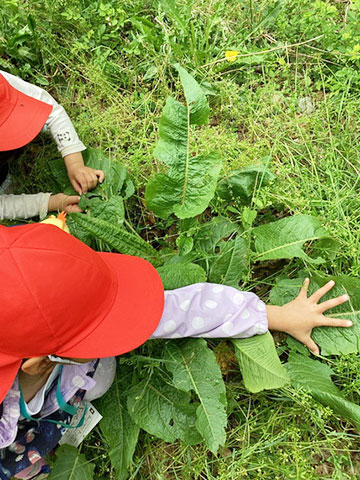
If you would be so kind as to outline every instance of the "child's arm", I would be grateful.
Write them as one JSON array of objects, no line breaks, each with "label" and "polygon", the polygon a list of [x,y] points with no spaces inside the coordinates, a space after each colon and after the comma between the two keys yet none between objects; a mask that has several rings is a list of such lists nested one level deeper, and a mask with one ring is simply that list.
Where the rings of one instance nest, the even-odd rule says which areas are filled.
[{"label": "child's arm", "polygon": [[45,218],[48,212],[55,211],[64,211],[68,213],[83,211],[78,207],[78,203],[81,197],[75,196],[69,196],[62,194],[51,195],[50,193],[37,193],[39,194],[4,195],[0,195],[0,219],[17,219],[15,218],[25,219],[39,216],[41,220]]},{"label": "child's arm", "polygon": [[347,295],[332,299],[318,305],[319,299],[332,288],[334,283],[330,282],[307,299],[307,291],[309,280],[307,279],[297,298],[282,307],[274,306],[267,306],[254,294],[250,292],[241,292],[232,287],[207,283],[196,284],[170,291],[165,292],[165,304],[163,314],[159,324],[152,338],[180,338],[184,337],[233,338],[243,338],[265,333],[268,328],[286,332],[306,345],[315,355],[320,351],[310,337],[312,329],[319,326],[349,327],[353,323],[347,320],[333,319],[321,315],[327,310],[343,303],[349,299]]},{"label": "child's arm", "polygon": [[1,71],[5,78],[14,88],[31,97],[53,106],[53,108],[45,124],[54,139],[66,165],[70,181],[73,187],[79,194],[84,193],[96,186],[98,181],[103,182],[105,173],[101,170],[96,170],[84,166],[84,164],[81,152],[87,148],[81,142],[69,117],[62,106],[47,92],[43,89],[6,72]]}]

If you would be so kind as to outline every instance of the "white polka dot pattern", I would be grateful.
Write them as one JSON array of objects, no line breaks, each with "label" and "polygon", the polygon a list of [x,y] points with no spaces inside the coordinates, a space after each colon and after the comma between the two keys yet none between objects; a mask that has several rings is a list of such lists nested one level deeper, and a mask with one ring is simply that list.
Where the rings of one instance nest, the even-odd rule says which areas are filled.
[{"label": "white polka dot pattern", "polygon": [[265,305],[262,301],[258,301],[256,307],[257,310],[261,312],[262,312],[266,310],[266,306]]},{"label": "white polka dot pattern", "polygon": [[255,294],[250,292],[239,291],[233,287],[209,283],[199,283],[172,290],[170,295],[166,295],[163,314],[157,329],[153,334],[151,338],[176,338],[193,337],[222,338],[226,337],[237,338],[246,338],[258,333],[264,333],[267,329],[267,320],[265,306]]},{"label": "white polka dot pattern", "polygon": [[85,385],[85,379],[80,376],[74,376],[72,380],[72,384],[76,387],[81,388]]},{"label": "white polka dot pattern", "polygon": [[193,318],[191,323],[193,328],[196,330],[200,329],[205,325],[205,321],[204,321],[203,317],[199,316],[197,316]]},{"label": "white polka dot pattern", "polygon": [[224,286],[222,285],[217,285],[213,287],[212,292],[217,294],[222,292],[224,290]]},{"label": "white polka dot pattern", "polygon": [[206,300],[205,302],[205,306],[210,309],[214,309],[217,307],[218,303],[212,300]]},{"label": "white polka dot pattern", "polygon": [[238,292],[233,296],[233,301],[235,305],[240,305],[245,302],[245,298],[243,294],[244,293]]},{"label": "white polka dot pattern", "polygon": [[263,334],[267,332],[267,330],[266,326],[260,323],[256,323],[253,329],[255,334]]},{"label": "white polka dot pattern", "polygon": [[234,327],[233,323],[232,321],[228,321],[222,325],[222,330],[225,334],[230,335],[232,334]]},{"label": "white polka dot pattern", "polygon": [[250,314],[249,310],[248,309],[244,309],[241,314],[242,315],[240,315],[242,319],[246,319],[249,318]]},{"label": "white polka dot pattern", "polygon": [[176,328],[176,324],[174,320],[167,320],[169,321],[165,322],[163,329],[164,329],[164,332],[168,333],[173,332]]},{"label": "white polka dot pattern", "polygon": [[173,339],[182,338],[182,336],[180,334],[176,333],[175,333],[171,335],[172,340]]}]

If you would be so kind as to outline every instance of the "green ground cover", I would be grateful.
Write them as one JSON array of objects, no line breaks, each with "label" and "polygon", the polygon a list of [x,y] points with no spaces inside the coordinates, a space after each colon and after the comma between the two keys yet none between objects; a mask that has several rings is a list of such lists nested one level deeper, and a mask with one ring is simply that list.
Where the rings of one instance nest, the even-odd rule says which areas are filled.
[{"label": "green ground cover", "polygon": [[[157,248],[186,249],[186,224],[179,220],[161,219],[144,206],[145,190],[149,178],[167,169],[153,154],[159,133],[159,121],[168,95],[184,102],[183,90],[174,63],[179,62],[204,87],[210,106],[210,123],[197,129],[192,147],[196,153],[219,151],[222,159],[222,178],[233,170],[265,162],[277,180],[253,192],[245,211],[243,198],[224,202],[217,194],[201,219],[224,215],[250,232],[254,227],[294,214],[314,215],[337,242],[337,248],[328,249],[325,263],[315,266],[318,273],[334,275],[345,274],[356,278],[359,274],[359,163],[360,1],[289,0],[273,2],[247,0],[231,1],[143,1],[33,0],[27,1],[3,0],[0,10],[0,67],[43,86],[57,98],[68,112],[85,144],[102,149],[107,158],[126,167],[135,186],[135,194],[125,202],[125,226]],[[142,431],[129,472],[130,479],[358,479],[360,474],[360,437],[353,424],[300,388],[288,385],[280,389],[251,393],[246,389],[230,345],[225,342],[210,342],[226,382],[229,415],[225,445],[214,455],[205,444],[187,446],[182,442],[166,442]],[[49,162],[59,156],[47,137],[29,146],[15,170],[19,191],[31,193],[55,188]],[[279,274],[295,279],[299,271],[313,269],[304,257],[252,263],[241,283],[241,288],[254,291],[266,299]],[[334,381],[348,400],[358,404],[360,389],[358,352],[322,358],[322,363],[332,368]],[[95,464],[95,479],[118,478],[109,461],[107,440],[98,428],[80,449],[87,460]],[[163,344],[157,342],[137,352],[144,357],[140,367],[149,373],[158,366],[154,361]],[[287,361],[288,346],[284,337],[278,336],[275,343],[282,361]],[[226,50],[240,51],[235,62],[223,61]],[[131,367],[135,361],[131,356],[124,359],[123,369]],[[107,248],[102,240],[96,239],[94,247]],[[182,247],[175,243],[180,231],[183,235]]]}]

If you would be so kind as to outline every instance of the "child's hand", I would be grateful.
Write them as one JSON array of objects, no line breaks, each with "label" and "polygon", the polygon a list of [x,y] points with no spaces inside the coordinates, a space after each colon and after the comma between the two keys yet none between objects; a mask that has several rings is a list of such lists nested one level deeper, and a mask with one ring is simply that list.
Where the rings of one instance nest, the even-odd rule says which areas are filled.
[{"label": "child's hand", "polygon": [[73,187],[80,195],[86,193],[96,187],[98,180],[101,184],[104,181],[105,175],[102,170],[96,170],[86,166],[82,165],[74,165],[67,168],[69,179]]},{"label": "child's hand", "polygon": [[101,170],[96,170],[92,168],[85,166],[81,152],[77,152],[65,156],[64,160],[68,175],[70,181],[75,191],[81,195],[86,193],[96,187],[98,180],[101,184],[103,182],[105,177],[105,173]]},{"label": "child's hand", "polygon": [[311,333],[313,328],[322,326],[339,327],[352,327],[352,322],[348,320],[331,318],[324,316],[324,312],[349,300],[349,296],[345,294],[339,297],[328,300],[322,303],[318,304],[319,301],[335,284],[334,280],[329,282],[308,298],[307,293],[310,279],[306,278],[297,298],[281,307],[275,306],[267,306],[268,321],[270,330],[276,330],[286,332],[307,346],[312,353],[318,355],[319,353],[319,348],[311,338]]},{"label": "child's hand", "polygon": [[50,196],[48,206],[48,212],[55,211],[64,211],[67,213],[81,213],[82,211],[78,205],[80,198],[79,196],[68,196],[62,193]]}]

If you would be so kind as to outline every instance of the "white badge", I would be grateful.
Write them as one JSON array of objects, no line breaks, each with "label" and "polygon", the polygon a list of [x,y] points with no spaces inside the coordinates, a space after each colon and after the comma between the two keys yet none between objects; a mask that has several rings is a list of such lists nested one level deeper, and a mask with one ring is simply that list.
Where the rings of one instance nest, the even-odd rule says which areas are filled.
[{"label": "white badge", "polygon": [[103,417],[91,403],[84,401],[79,407],[77,413],[73,416],[72,420],[71,425],[77,425],[80,421],[83,414],[85,408],[88,406],[88,409],[82,426],[77,428],[69,429],[64,434],[58,444],[66,444],[78,447],[85,438],[95,427],[100,421]]}]

